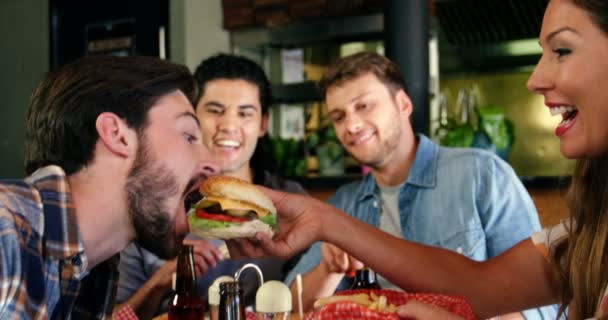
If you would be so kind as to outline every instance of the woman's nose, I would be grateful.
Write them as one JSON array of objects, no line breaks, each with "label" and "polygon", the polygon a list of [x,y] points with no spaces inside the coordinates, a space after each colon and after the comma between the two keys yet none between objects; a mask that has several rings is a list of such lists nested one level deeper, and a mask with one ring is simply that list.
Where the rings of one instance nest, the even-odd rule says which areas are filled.
[{"label": "woman's nose", "polygon": [[550,73],[550,70],[542,58],[541,59],[530,76],[527,82],[527,88],[531,91],[540,94],[542,94],[554,87],[553,86],[553,77]]}]

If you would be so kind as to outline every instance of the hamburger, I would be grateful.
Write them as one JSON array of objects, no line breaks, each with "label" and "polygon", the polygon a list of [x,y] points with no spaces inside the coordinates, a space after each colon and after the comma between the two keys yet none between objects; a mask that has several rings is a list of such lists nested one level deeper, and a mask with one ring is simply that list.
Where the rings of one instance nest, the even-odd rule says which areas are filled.
[{"label": "hamburger", "polygon": [[220,176],[215,176],[205,179],[200,186],[199,190],[203,197],[200,201],[193,205],[188,215],[188,221],[191,232],[201,237],[208,238],[227,239],[252,237],[260,231],[272,237],[277,229],[276,216],[276,210],[271,200],[254,185],[246,181],[232,177]]}]

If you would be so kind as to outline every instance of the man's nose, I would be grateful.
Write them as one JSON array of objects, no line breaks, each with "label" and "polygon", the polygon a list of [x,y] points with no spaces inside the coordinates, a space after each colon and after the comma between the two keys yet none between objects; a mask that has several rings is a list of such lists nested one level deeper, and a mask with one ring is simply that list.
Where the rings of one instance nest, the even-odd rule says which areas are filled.
[{"label": "man's nose", "polygon": [[218,163],[214,156],[210,152],[208,148],[204,144],[201,147],[201,153],[200,157],[199,166],[201,174],[207,177],[219,174],[220,172],[220,168]]},{"label": "man's nose", "polygon": [[218,129],[222,131],[231,131],[236,129],[237,125],[237,121],[236,117],[228,113],[227,113],[223,115],[218,123]]},{"label": "man's nose", "polygon": [[351,116],[347,116],[345,120],[346,124],[346,128],[349,133],[356,133],[361,130],[362,126],[363,128],[362,122],[360,118],[356,116],[350,115]]}]

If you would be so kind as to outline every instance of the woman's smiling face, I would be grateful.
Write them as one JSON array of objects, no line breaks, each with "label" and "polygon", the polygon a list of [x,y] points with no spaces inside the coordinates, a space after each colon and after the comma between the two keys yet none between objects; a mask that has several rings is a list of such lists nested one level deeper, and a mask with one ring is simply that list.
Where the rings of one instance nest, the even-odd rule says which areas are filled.
[{"label": "woman's smiling face", "polygon": [[560,115],[563,119],[555,131],[560,140],[562,154],[569,158],[578,158],[593,157],[608,152],[608,88],[606,84],[608,80],[608,36],[592,19],[589,13],[577,6],[570,0],[551,0],[545,13],[540,38],[543,54],[535,70],[528,81],[528,89],[545,96],[545,103],[553,115]]}]

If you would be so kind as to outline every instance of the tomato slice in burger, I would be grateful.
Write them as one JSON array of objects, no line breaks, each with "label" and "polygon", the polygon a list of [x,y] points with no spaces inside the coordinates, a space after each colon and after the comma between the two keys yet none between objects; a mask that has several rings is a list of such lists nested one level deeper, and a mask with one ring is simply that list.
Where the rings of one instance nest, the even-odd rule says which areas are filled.
[{"label": "tomato slice in burger", "polygon": [[248,218],[236,217],[230,216],[226,214],[214,214],[208,213],[201,209],[197,209],[196,212],[197,217],[204,219],[206,219],[225,222],[246,222],[250,220]]}]

